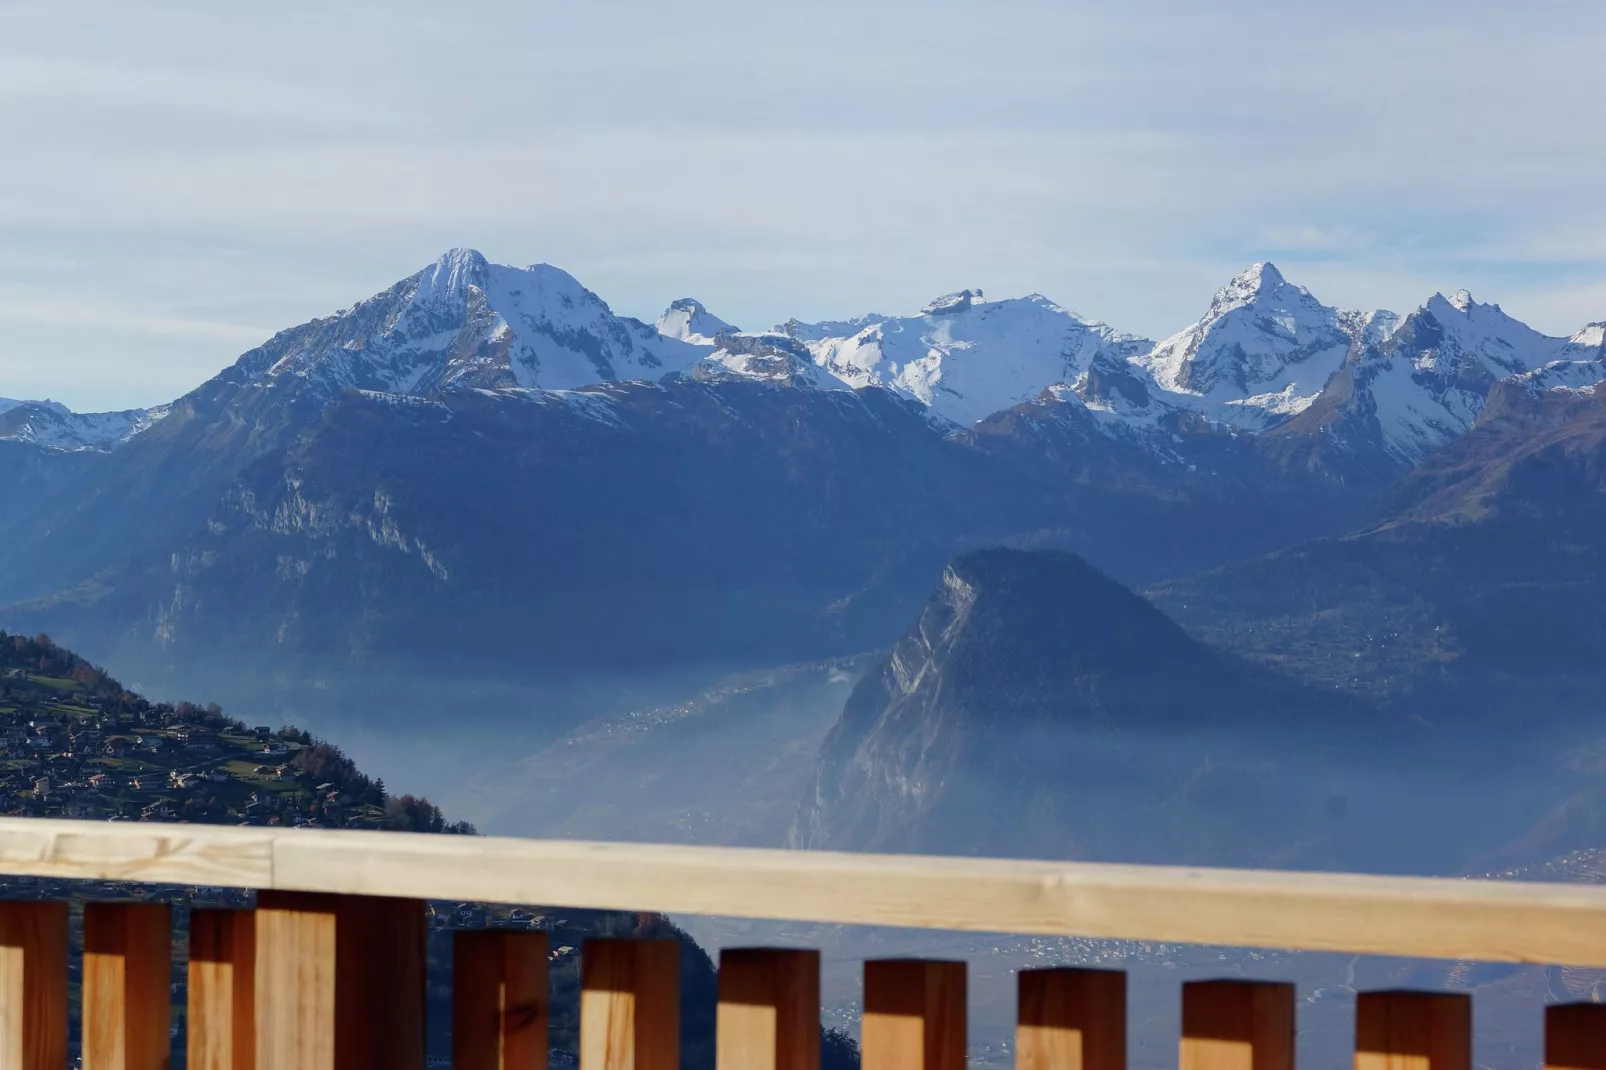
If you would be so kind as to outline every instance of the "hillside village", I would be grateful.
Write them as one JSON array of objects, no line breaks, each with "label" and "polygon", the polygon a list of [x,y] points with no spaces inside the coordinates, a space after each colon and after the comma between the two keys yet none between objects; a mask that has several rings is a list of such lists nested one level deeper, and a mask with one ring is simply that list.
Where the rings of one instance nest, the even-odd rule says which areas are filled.
[{"label": "hillside village", "polygon": [[0,812],[6,815],[140,821],[191,821],[248,825],[472,832],[466,824],[449,824],[428,800],[388,795],[382,782],[365,777],[339,749],[292,727],[249,726],[225,716],[216,704],[151,703],[45,637],[28,638],[0,633]]}]

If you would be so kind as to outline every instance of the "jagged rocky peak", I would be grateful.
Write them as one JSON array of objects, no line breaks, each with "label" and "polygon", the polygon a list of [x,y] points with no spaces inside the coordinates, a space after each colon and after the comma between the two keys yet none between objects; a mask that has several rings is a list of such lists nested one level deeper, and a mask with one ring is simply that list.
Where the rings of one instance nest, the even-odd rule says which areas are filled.
[{"label": "jagged rocky peak", "polygon": [[455,248],[446,252],[417,276],[418,282],[417,299],[424,300],[436,294],[463,294],[472,286],[484,290],[489,281],[490,263],[477,249]]},{"label": "jagged rocky peak", "polygon": [[[1217,292],[1212,302],[1211,312],[1218,315],[1270,295],[1275,295],[1290,284],[1275,265],[1268,261],[1255,263],[1234,277]],[[1297,293],[1308,298],[1310,293],[1301,287],[1294,287]]]},{"label": "jagged rocky peak", "polygon": [[1468,372],[1481,363],[1482,373],[1497,378],[1521,373],[1561,357],[1568,340],[1546,335],[1511,317],[1497,304],[1486,304],[1475,301],[1469,291],[1461,289],[1448,298],[1438,292],[1407,318],[1395,335],[1395,350],[1408,354],[1420,370],[1429,372],[1454,367]]},{"label": "jagged rocky peak", "polygon": [[1236,276],[1216,293],[1204,317],[1137,359],[1161,389],[1181,395],[1194,395],[1212,420],[1253,431],[1272,426],[1309,406],[1344,361],[1351,344],[1350,317],[1320,302],[1305,288],[1289,283],[1273,264],[1258,262]]},{"label": "jagged rocky peak", "polygon": [[301,394],[329,400],[350,389],[417,396],[455,388],[524,388],[567,389],[627,379],[655,380],[688,369],[712,347],[668,336],[640,321],[614,314],[605,301],[567,272],[545,263],[522,268],[491,263],[473,249],[453,249],[411,276],[348,309],[282,332],[204,389],[254,382],[293,387]]},{"label": "jagged rocky peak", "polygon": [[923,315],[932,316],[949,315],[967,311],[984,300],[983,292],[979,287],[943,295],[924,305],[920,310]]},{"label": "jagged rocky peak", "polygon": [[709,312],[701,302],[689,297],[674,300],[656,322],[656,328],[660,334],[683,341],[709,345],[721,334],[739,329]]}]

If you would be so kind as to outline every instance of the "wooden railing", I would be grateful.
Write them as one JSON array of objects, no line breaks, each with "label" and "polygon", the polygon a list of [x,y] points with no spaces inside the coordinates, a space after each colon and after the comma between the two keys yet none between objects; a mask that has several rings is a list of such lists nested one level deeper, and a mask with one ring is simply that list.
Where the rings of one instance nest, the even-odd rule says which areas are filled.
[{"label": "wooden railing", "polygon": [[[0,819],[0,875],[257,889],[255,910],[191,912],[187,1050],[192,1070],[417,1070],[424,1062],[425,898],[1476,960],[1606,967],[1606,889],[1591,886],[521,840],[384,833]],[[92,902],[85,907],[81,1032],[85,1070],[155,1070],[168,1064],[171,919],[166,905]],[[547,1062],[548,951],[545,933],[495,930],[455,934],[452,1051],[459,1070],[527,1070]],[[674,1070],[678,1057],[678,943],[646,940],[591,940],[582,951],[580,1070]],[[813,952],[751,948],[721,954],[716,1042],[719,1070],[815,1070],[819,1051],[819,958]],[[62,1070],[68,1053],[68,911],[63,903],[0,902],[0,1070]],[[866,962],[861,1042],[865,1070],[957,1070],[966,1060],[966,976],[964,963],[918,960]],[[1126,1065],[1125,974],[1071,967],[1020,972],[1016,1064],[1030,1070],[1119,1070]],[[1184,1070],[1288,1070],[1293,1062],[1296,1002],[1292,985],[1234,980],[1184,984],[1180,1060]],[[1356,1070],[1470,1070],[1470,1000],[1465,994],[1366,992],[1357,998]],[[1606,1070],[1606,1004],[1547,1008],[1547,1066]]]}]

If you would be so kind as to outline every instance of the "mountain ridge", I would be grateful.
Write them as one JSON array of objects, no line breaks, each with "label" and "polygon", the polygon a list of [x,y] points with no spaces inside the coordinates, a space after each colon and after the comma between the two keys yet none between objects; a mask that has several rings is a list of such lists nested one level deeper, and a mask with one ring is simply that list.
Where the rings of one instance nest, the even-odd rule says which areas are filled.
[{"label": "mountain ridge", "polygon": [[[1327,456],[1339,449],[1400,470],[1467,428],[1493,381],[1560,359],[1576,360],[1599,330],[1587,326],[1569,340],[1541,335],[1467,293],[1436,294],[1409,316],[1327,307],[1268,262],[1257,262],[1217,291],[1201,320],[1156,343],[1075,314],[1039,294],[993,301],[972,288],[939,297],[911,316],[866,315],[839,321],[788,321],[769,331],[740,332],[693,298],[676,299],[652,325],[619,314],[567,272],[543,263],[521,268],[493,264],[473,249],[454,249],[394,286],[331,315],[282,331],[184,398],[264,387],[326,404],[343,389],[359,389],[413,396],[454,389],[570,389],[620,380],[732,375],[823,389],[883,388],[918,401],[958,429],[1054,390],[1077,395],[1110,434],[1140,439],[1155,427],[1186,419],[1299,441],[1269,448],[1271,455]],[[59,449],[113,450],[165,418],[172,406],[99,415],[33,408],[27,418],[0,411],[0,436]],[[1105,387],[1113,377],[1131,385],[1116,402]]]}]

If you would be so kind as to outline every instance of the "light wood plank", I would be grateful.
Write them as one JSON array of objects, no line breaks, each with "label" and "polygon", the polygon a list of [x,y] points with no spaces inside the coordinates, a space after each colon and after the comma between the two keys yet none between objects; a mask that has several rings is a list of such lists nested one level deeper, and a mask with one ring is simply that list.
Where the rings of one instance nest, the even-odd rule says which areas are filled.
[{"label": "light wood plank", "polygon": [[679,1070],[680,944],[670,940],[597,939],[585,941],[582,950],[582,984],[580,1018],[579,1070]]},{"label": "light wood plank", "polygon": [[0,1070],[65,1070],[67,1062],[67,968],[68,912],[66,903],[44,902],[0,902]]},{"label": "light wood plank", "polygon": [[820,959],[817,950],[757,949],[723,949],[720,958],[716,1040],[716,1070],[818,1070],[820,1058]]},{"label": "light wood plank", "polygon": [[1183,986],[1180,1070],[1294,1070],[1295,994],[1292,984],[1231,980],[1189,982]]},{"label": "light wood plank", "polygon": [[1357,999],[1355,1070],[1471,1070],[1472,1002],[1467,995],[1406,991],[1362,992]]},{"label": "light wood plank", "polygon": [[1023,933],[1606,967],[1606,887],[1345,875],[787,851],[294,830],[275,839],[275,873],[280,885],[376,894],[403,889],[428,897],[856,924]]},{"label": "light wood plank", "polygon": [[420,1070],[424,1060],[425,962],[425,903],[410,899],[263,892],[258,896],[257,941],[257,1062],[261,1070]]},{"label": "light wood plank", "polygon": [[65,879],[113,880],[243,887],[271,887],[274,830],[182,824],[123,823],[23,818],[0,818],[0,874],[28,874]]},{"label": "light wood plank", "polygon": [[267,891],[259,894],[255,918],[256,945],[255,1000],[257,1070],[335,1070],[335,1028],[336,914],[331,897]]},{"label": "light wood plank", "polygon": [[454,936],[453,965],[453,1070],[545,1070],[548,1063],[549,1004],[548,941],[546,933],[489,930],[457,932]]},{"label": "light wood plank", "polygon": [[119,904],[91,903],[85,907],[84,928],[82,1045],[84,1070],[164,1070],[170,1065],[171,979],[171,914],[166,904]]},{"label": "light wood plank", "polygon": [[1067,968],[1023,970],[1018,974],[1018,1020],[1016,1042],[1016,1065],[1019,1070],[1125,1070],[1127,1053],[1126,973],[1119,971]]},{"label": "light wood plank", "polygon": [[0,872],[58,878],[143,880],[350,894],[407,896],[877,925],[1568,965],[1606,968],[1606,887],[1595,886],[998,860],[505,839],[377,832],[150,825],[0,818]]},{"label": "light wood plank", "polygon": [[861,1047],[863,1070],[965,1070],[967,1057],[966,964],[962,962],[903,959],[865,962]]},{"label": "light wood plank", "polygon": [[1552,1005],[1546,1009],[1545,1070],[1606,1070],[1606,1004],[1589,1004]]},{"label": "light wood plank", "polygon": [[195,910],[191,912],[186,1032],[188,1070],[254,1070],[256,1053],[255,1006],[255,914],[250,910]]}]

